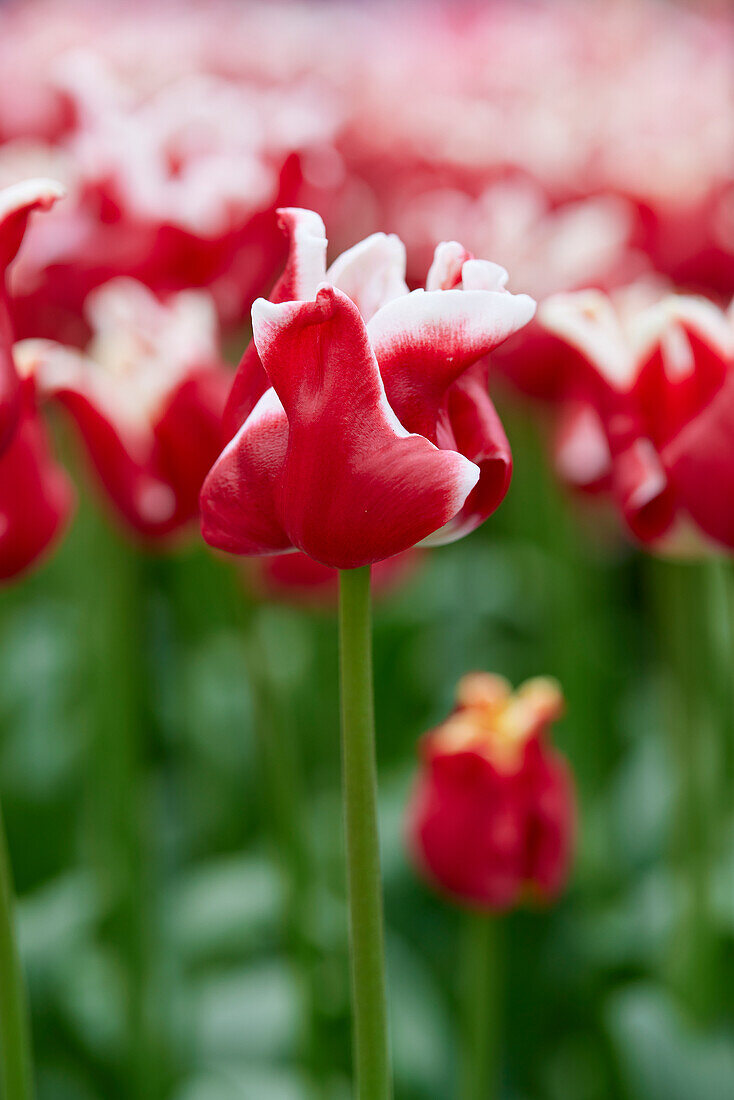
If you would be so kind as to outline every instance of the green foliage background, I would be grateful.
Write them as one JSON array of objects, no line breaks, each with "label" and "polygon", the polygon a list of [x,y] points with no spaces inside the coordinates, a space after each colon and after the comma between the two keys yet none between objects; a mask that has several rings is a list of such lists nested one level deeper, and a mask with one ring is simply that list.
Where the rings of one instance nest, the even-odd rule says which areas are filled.
[{"label": "green foliage background", "polygon": [[[164,558],[134,551],[111,529],[82,477],[80,512],[60,551],[38,573],[0,592],[0,784],[18,890],[23,953],[30,981],[40,1100],[143,1097],[177,1100],[340,1100],[348,1095],[349,1047],[343,870],[340,834],[336,631],[333,613],[253,600],[236,569],[194,542]],[[732,678],[722,565],[657,567],[624,544],[606,514],[563,497],[548,471],[545,441],[526,411],[504,402],[517,469],[507,501],[483,529],[461,543],[432,553],[418,574],[376,608],[375,653],[382,831],[395,1068],[399,1100],[447,1100],[456,1080],[459,914],[417,881],[405,857],[402,820],[419,736],[448,713],[458,675],[474,667],[496,670],[516,681],[542,672],[561,679],[569,709],[555,736],[576,771],[580,802],[579,851],[570,890],[554,910],[518,912],[500,921],[505,1100],[723,1100],[734,1095],[733,1017],[734,850],[731,812]],[[697,883],[712,881],[709,941],[691,962],[687,919],[695,920]],[[143,1079],[126,1065],[123,1053],[138,997],[147,1016]],[[675,742],[676,690],[690,674],[697,704],[687,740]],[[665,613],[683,598],[691,615],[682,648],[668,645],[676,632]],[[692,776],[707,814],[700,822],[685,800]],[[125,975],[125,957],[149,975],[141,989]],[[289,854],[301,870],[294,885],[285,874]]]}]

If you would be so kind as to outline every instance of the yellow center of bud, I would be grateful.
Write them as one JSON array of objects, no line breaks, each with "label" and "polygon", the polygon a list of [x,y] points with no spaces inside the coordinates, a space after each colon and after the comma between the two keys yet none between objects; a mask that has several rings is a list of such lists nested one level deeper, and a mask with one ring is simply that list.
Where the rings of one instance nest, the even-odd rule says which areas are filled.
[{"label": "yellow center of bud", "polygon": [[530,679],[513,692],[510,684],[502,677],[489,673],[476,672],[464,676],[457,687],[457,709],[435,734],[435,744],[443,752],[457,752],[469,749],[484,754],[498,770],[508,773],[516,772],[521,765],[525,743],[546,725],[560,716],[563,710],[563,698],[560,687],[553,679],[541,677]]}]

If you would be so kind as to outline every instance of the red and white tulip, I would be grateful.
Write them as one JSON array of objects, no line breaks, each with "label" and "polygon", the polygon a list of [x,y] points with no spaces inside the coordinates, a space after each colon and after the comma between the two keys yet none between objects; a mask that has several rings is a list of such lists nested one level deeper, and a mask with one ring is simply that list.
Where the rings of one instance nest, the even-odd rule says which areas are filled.
[{"label": "red and white tulip", "polygon": [[734,516],[730,504],[734,490],[734,323],[731,316],[707,299],[671,294],[651,302],[631,291],[616,301],[592,291],[549,298],[539,311],[539,323],[554,336],[553,373],[563,411],[557,451],[557,467],[572,485],[609,492],[633,536],[657,550],[672,553],[700,553],[704,550],[734,551]]},{"label": "red and white tulip", "polygon": [[49,341],[23,341],[17,348],[27,373],[34,375],[41,394],[62,404],[73,418],[108,499],[123,522],[139,536],[148,540],[166,538],[186,527],[198,515],[198,496],[204,476],[222,447],[221,416],[232,375],[220,358],[216,314],[210,298],[203,292],[184,292],[162,302],[142,284],[121,278],[105,285],[87,297],[86,314],[93,336],[84,353]]},{"label": "red and white tulip", "polygon": [[352,568],[385,559],[429,538],[434,544],[457,539],[483,522],[504,498],[511,472],[510,448],[487,391],[486,354],[533,317],[534,301],[506,290],[507,273],[496,265],[474,259],[456,242],[439,246],[424,290],[409,292],[405,282],[405,249],[398,237],[375,234],[344,253],[326,270],[326,239],[322,220],[311,211],[287,210],[280,215],[292,242],[289,260],[270,302],[260,298],[253,307],[253,343],[242,359],[225,417],[225,430],[233,436],[204,483],[201,500],[204,538],[213,546],[243,555],[274,554],[295,548],[333,568]]}]

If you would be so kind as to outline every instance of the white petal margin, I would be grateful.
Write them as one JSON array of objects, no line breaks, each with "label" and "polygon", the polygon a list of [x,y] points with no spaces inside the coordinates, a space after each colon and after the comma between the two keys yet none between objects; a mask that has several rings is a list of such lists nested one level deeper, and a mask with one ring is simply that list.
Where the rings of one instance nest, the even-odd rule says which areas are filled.
[{"label": "white petal margin", "polygon": [[454,288],[461,282],[463,265],[471,258],[471,254],[458,241],[446,241],[437,245],[434,253],[434,257],[426,279],[426,291],[446,290]]},{"label": "white petal margin", "polygon": [[[686,331],[696,335],[724,359],[734,359],[734,326],[730,317],[714,303],[704,297],[671,294],[641,312],[632,322],[636,345],[641,356],[647,353],[656,345],[665,343],[671,353],[666,358],[670,363],[674,374],[686,373],[682,370],[676,371],[676,348],[680,349],[680,336],[685,337]],[[685,348],[680,354],[685,355]]]},{"label": "white petal margin", "polygon": [[0,190],[0,223],[31,205],[39,204],[43,209],[48,209],[59,199],[63,198],[66,194],[66,188],[60,183],[50,178],[31,178],[17,183]]},{"label": "white petal margin", "polygon": [[294,297],[303,300],[314,300],[319,285],[325,279],[327,242],[326,231],[323,220],[316,212],[302,208],[280,208],[277,213],[281,225],[290,235],[290,251],[287,267],[292,275],[294,283]]},{"label": "white petal margin", "polygon": [[408,295],[408,287],[405,280],[407,259],[405,245],[395,234],[375,233],[344,252],[332,263],[326,274],[326,281],[341,290],[351,298],[359,308],[364,320],[368,321],[388,301]]},{"label": "white petal margin", "polygon": [[462,268],[462,283],[464,290],[505,291],[509,277],[508,272],[500,265],[486,260],[470,259],[465,262]]},{"label": "white petal margin", "polygon": [[466,351],[476,348],[478,354],[485,354],[528,323],[534,315],[537,303],[525,294],[515,295],[505,291],[465,290],[430,291],[415,290],[404,298],[392,301],[377,312],[367,325],[367,331],[379,362],[400,347],[408,348],[445,341],[447,355],[453,355],[457,342]]},{"label": "white petal margin", "polygon": [[582,354],[611,386],[619,390],[626,390],[634,383],[638,368],[638,358],[609,298],[600,291],[588,290],[574,293],[553,295],[540,304],[537,320],[545,330],[563,340]]}]

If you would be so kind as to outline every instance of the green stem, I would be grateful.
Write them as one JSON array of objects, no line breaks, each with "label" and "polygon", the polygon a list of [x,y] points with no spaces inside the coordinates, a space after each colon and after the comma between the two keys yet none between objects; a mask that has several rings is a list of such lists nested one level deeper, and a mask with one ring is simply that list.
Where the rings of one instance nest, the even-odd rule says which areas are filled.
[{"label": "green stem", "polygon": [[712,866],[714,854],[717,797],[716,780],[718,748],[715,735],[716,709],[712,679],[714,640],[711,621],[710,576],[702,564],[658,563],[661,640],[667,653],[669,706],[667,718],[676,769],[677,794],[672,855],[682,889],[682,904],[672,943],[670,967],[671,980],[696,1016],[706,1019],[717,999],[718,940],[712,913]]},{"label": "green stem", "polygon": [[392,1086],[387,1019],[383,913],[377,811],[377,784],[374,727],[371,640],[370,568],[341,571],[339,613],[342,714],[342,761],[349,906],[356,1100],[391,1100]]},{"label": "green stem", "polygon": [[461,1066],[459,1100],[492,1100],[498,1095],[499,1065],[499,1004],[500,984],[498,938],[499,927],[495,918],[481,913],[467,912],[462,916],[462,1002]]},{"label": "green stem", "polygon": [[33,1094],[28,1007],[24,980],[16,942],[14,915],[14,896],[11,871],[3,822],[0,814],[0,1079],[2,1100],[30,1100]]},{"label": "green stem", "polygon": [[93,860],[104,896],[109,904],[108,937],[119,954],[125,981],[125,1043],[123,1072],[130,1095],[145,1100],[157,1094],[148,1022],[150,911],[144,855],[144,777],[142,764],[144,709],[144,655],[145,613],[142,554],[95,517],[93,570],[90,584],[89,637],[91,642],[92,682],[95,686],[93,739],[91,749],[90,805]]}]

